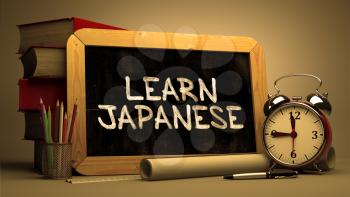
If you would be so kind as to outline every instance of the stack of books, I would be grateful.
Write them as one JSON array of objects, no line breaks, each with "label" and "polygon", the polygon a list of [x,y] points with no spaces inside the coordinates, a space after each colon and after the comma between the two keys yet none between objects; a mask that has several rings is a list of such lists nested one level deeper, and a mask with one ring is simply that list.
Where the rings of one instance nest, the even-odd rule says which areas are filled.
[{"label": "stack of books", "polygon": [[23,113],[25,118],[25,124],[24,139],[36,141],[34,147],[35,151],[34,160],[34,167],[40,168],[41,152],[44,137],[44,133],[41,122],[40,115],[40,97],[44,102],[45,106],[54,109],[56,105],[57,101],[62,101],[66,106],[66,44],[69,36],[79,29],[85,28],[108,29],[113,29],[118,30],[123,28],[111,26],[75,17],[18,25],[20,36],[20,44],[18,52],[23,66],[23,78],[19,79],[18,85],[19,87],[19,111]]}]

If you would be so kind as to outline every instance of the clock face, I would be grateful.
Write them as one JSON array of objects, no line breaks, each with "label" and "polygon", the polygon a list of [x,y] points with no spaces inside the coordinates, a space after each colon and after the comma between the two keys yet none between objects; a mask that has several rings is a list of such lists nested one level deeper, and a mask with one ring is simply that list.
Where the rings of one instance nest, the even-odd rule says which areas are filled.
[{"label": "clock face", "polygon": [[267,151],[278,163],[290,166],[299,166],[307,164],[315,159],[322,150],[325,143],[325,130],[321,119],[318,113],[310,107],[301,103],[288,103],[273,111],[266,119],[263,135],[264,144]]}]

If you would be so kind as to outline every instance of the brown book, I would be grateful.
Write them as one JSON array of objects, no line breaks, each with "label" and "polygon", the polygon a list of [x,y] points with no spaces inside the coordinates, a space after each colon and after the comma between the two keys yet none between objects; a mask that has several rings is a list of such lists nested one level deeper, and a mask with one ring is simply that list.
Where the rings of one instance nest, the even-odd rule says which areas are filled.
[{"label": "brown book", "polygon": [[25,132],[24,139],[27,140],[36,140],[43,139],[44,137],[43,132],[43,128],[41,122],[40,115],[40,111],[24,111],[25,123]]},{"label": "brown book", "polygon": [[46,77],[65,78],[66,74],[66,50],[63,48],[53,48],[35,47],[31,47],[28,51],[23,54],[20,59],[23,65],[23,78],[38,77]]},{"label": "brown book", "polygon": [[54,20],[38,22],[34,23],[18,25],[20,36],[20,44],[19,48],[18,53],[24,53],[28,48],[32,46],[51,47],[66,47],[67,40],[71,34],[80,29],[84,28],[107,29],[123,29],[121,28],[112,26],[83,19],[75,17],[70,18],[66,18]]}]

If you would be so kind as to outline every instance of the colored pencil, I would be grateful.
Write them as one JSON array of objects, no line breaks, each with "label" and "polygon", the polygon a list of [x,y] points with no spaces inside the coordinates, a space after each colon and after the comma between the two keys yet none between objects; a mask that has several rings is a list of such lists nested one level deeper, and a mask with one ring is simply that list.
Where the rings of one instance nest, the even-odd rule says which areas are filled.
[{"label": "colored pencil", "polygon": [[72,116],[71,130],[70,133],[69,138],[69,142],[71,142],[72,138],[75,128],[74,125],[75,127],[76,118],[77,120],[78,110],[78,106],[77,99],[74,105]]},{"label": "colored pencil", "polygon": [[60,109],[59,125],[59,143],[62,143],[63,137],[62,139],[63,135],[62,137],[63,133],[62,134],[63,130],[63,119],[64,109],[63,102],[61,102]]},{"label": "colored pencil", "polygon": [[43,123],[44,131],[44,136],[46,143],[49,143],[49,138],[47,124],[47,119],[45,105],[44,106],[43,101],[41,97],[40,99],[41,111]]},{"label": "colored pencil", "polygon": [[78,116],[78,109],[76,109],[74,115],[73,113],[74,117],[72,117],[72,126],[69,137],[69,142],[73,141],[72,140],[73,135],[75,130],[74,126],[77,118]]},{"label": "colored pencil", "polygon": [[48,133],[49,143],[52,143],[52,137],[51,133],[52,135],[52,131],[51,126],[52,128],[51,122],[52,124],[51,118],[52,120],[51,115],[51,110],[49,105],[47,114],[48,118]]},{"label": "colored pencil", "polygon": [[46,137],[44,125],[43,120],[42,111],[40,108],[40,114],[41,112],[40,119],[40,123],[44,138],[45,143],[46,141]]},{"label": "colored pencil", "polygon": [[47,139],[45,127],[44,121],[43,104],[42,98],[40,98],[40,118],[42,126],[45,142],[47,141]]},{"label": "colored pencil", "polygon": [[[48,143],[51,144],[53,143],[51,133],[51,113],[50,106],[49,106],[46,114],[47,122],[46,120],[47,124],[47,129],[48,139]],[[52,169],[53,165],[53,150],[51,146],[49,146],[47,150],[48,152],[48,163],[49,169]]]},{"label": "colored pencil", "polygon": [[[46,111],[45,106],[43,102],[42,98],[40,98],[41,111],[42,115],[42,121],[44,129],[45,142],[48,144],[52,142],[50,138],[50,136],[48,128],[49,124],[48,123],[48,117]],[[47,147],[46,152],[47,150],[47,162],[49,170],[53,165],[53,153],[51,148]]]},{"label": "colored pencil", "polygon": [[43,114],[42,105],[40,108],[41,108],[40,111],[41,115],[40,116],[40,121],[41,125],[44,138],[45,142],[47,142],[46,129],[45,130],[44,117],[43,115],[45,114]]},{"label": "colored pencil", "polygon": [[67,113],[64,114],[63,127],[63,137],[62,135],[63,139],[63,142],[61,143],[66,143],[67,128],[68,119],[67,114]]},{"label": "colored pencil", "polygon": [[68,144],[68,139],[70,131],[71,122],[71,118],[72,117],[68,118],[67,125],[67,132],[64,140],[66,144],[67,142]]},{"label": "colored pencil", "polygon": [[54,127],[52,133],[53,131],[53,138],[55,142],[58,142],[59,140],[59,120],[60,112],[59,101],[57,100],[55,109],[54,118]]},{"label": "colored pencil", "polygon": [[68,137],[67,142],[71,142],[72,137],[74,129],[75,120],[77,115],[77,99],[74,105],[71,119],[71,123],[68,131]]}]

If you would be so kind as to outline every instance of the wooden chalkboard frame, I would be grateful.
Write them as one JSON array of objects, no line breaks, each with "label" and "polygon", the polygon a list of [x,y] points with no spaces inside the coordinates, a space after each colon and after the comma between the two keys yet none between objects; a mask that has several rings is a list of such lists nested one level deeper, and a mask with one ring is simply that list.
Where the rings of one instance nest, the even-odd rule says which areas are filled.
[{"label": "wooden chalkboard frame", "polygon": [[[253,106],[255,126],[256,149],[259,154],[263,152],[261,140],[261,135],[264,116],[263,111],[263,105],[267,98],[267,91],[266,72],[263,51],[261,45],[251,38],[247,37],[224,36],[212,35],[203,35],[181,34],[157,32],[146,32],[115,30],[87,29],[83,29],[76,32],[69,37],[67,44],[67,101],[68,113],[72,113],[74,103],[78,100],[79,108],[79,115],[75,127],[75,132],[73,138],[73,158],[74,162],[73,167],[80,173],[86,175],[128,174],[135,174],[139,173],[139,161],[147,155],[135,156],[87,156],[86,127],[86,110],[85,73],[85,46],[129,47],[159,48],[189,50],[202,50],[205,44],[205,50],[213,51],[246,52],[250,54],[251,87],[253,96]],[[219,42],[209,42],[214,44],[208,45],[207,40],[213,41],[223,39],[232,41],[233,45],[231,46],[224,45]],[[159,37],[166,37],[165,42]],[[176,36],[176,43],[173,41]]]}]

